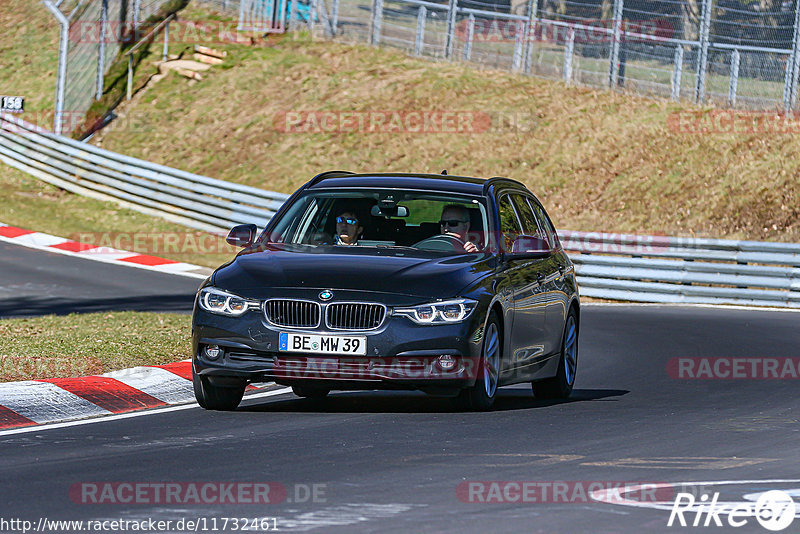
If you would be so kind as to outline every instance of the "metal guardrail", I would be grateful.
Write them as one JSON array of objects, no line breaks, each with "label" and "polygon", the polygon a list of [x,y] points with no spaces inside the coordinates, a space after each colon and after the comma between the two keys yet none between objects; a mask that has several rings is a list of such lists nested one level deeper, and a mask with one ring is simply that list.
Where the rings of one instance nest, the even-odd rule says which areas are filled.
[{"label": "metal guardrail", "polygon": [[800,308],[800,244],[750,241],[725,240],[560,231],[561,241],[574,263],[582,295],[599,298],[648,302],[730,304]]},{"label": "metal guardrail", "polygon": [[101,200],[111,200],[131,209],[157,216],[200,230],[214,232],[227,232],[232,225],[257,221],[265,223],[286,199],[288,195],[202,176],[119,154],[48,132],[8,114],[0,113],[0,161],[47,182],[72,192]]},{"label": "metal guardrail", "polygon": [[[800,308],[800,244],[560,231],[561,242],[574,262],[582,295],[604,299],[648,302],[729,304]],[[115,153],[47,132],[10,115],[0,113],[0,161],[68,191],[98,199],[114,201],[132,209],[205,231],[227,232],[233,225],[254,222],[265,223],[289,196],[283,194],[197,175]]]}]

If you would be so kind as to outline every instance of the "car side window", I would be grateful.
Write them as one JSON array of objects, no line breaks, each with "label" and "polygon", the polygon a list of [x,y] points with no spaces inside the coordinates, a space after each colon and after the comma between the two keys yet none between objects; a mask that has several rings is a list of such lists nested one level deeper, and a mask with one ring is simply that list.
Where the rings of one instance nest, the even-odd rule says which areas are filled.
[{"label": "car side window", "polygon": [[523,232],[517,215],[510,199],[508,195],[502,195],[498,202],[498,207],[500,222],[500,230],[502,238],[503,251],[511,252],[514,240]]},{"label": "car side window", "polygon": [[299,243],[300,237],[305,234],[319,210],[319,206],[316,200],[312,199],[302,199],[297,202],[291,207],[289,212],[284,215],[278,225],[275,227],[267,238],[267,242],[280,243]]},{"label": "car side window", "polygon": [[541,226],[537,220],[533,210],[529,204],[526,198],[521,195],[513,194],[515,195],[511,195],[514,205],[520,217],[524,235],[546,239],[546,236],[543,232]]},{"label": "car side window", "polygon": [[554,228],[549,218],[542,208],[540,207],[538,203],[530,199],[527,199],[535,214],[540,226],[543,230],[545,235],[542,236],[546,239],[553,250],[559,246],[558,238]]}]

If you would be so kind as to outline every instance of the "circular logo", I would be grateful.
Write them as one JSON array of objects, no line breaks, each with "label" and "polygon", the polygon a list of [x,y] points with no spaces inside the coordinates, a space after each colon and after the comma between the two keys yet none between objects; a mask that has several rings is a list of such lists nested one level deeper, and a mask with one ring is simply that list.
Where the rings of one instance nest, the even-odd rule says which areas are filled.
[{"label": "circular logo", "polygon": [[323,290],[323,291],[319,293],[319,299],[323,301],[327,301],[331,299],[333,295],[332,291],[328,290]]},{"label": "circular logo", "polygon": [[785,529],[793,522],[795,515],[795,504],[791,496],[785,492],[780,490],[773,490],[763,493],[758,499],[755,506],[755,517],[762,527],[772,531],[779,531]]}]

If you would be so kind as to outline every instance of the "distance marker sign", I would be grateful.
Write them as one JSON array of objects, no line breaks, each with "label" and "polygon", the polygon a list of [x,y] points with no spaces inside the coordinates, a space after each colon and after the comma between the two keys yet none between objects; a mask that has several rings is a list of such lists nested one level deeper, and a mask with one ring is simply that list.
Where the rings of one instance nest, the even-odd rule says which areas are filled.
[{"label": "distance marker sign", "polygon": [[0,111],[15,113],[22,113],[24,110],[24,97],[18,96],[0,96]]}]

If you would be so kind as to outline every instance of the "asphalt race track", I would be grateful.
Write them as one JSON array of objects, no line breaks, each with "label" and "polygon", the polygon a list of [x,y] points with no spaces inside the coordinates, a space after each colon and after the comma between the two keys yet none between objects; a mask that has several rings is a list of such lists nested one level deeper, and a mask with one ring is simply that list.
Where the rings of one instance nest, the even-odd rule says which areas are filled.
[{"label": "asphalt race track", "polygon": [[120,311],[127,310],[190,313],[195,293],[202,280],[99,262],[51,252],[36,250],[0,241],[0,317],[30,316],[79,312]]},{"label": "asphalt race track", "polygon": [[[800,405],[797,379],[683,379],[670,377],[667,364],[674,358],[766,358],[798,356],[800,315],[793,313],[688,307],[584,306],[582,318],[577,389],[569,402],[534,401],[528,388],[502,389],[495,410],[486,414],[454,412],[449,401],[406,392],[335,393],[321,401],[303,400],[288,394],[245,401],[237,412],[208,412],[197,408],[11,435],[0,433],[1,506],[3,518],[85,520],[91,519],[172,520],[205,518],[207,531],[227,518],[274,518],[280,532],[437,532],[590,533],[704,531],[769,532],[751,517],[745,526],[736,528],[691,526],[695,514],[686,514],[687,527],[667,527],[670,510],[598,502],[573,491],[592,482],[667,483],[706,482],[690,489],[698,496],[720,492],[719,501],[745,501],[768,489],[782,489],[797,497],[800,482],[758,483],[773,479],[800,479],[798,420]],[[287,490],[280,503],[248,504],[246,496],[234,504],[169,503],[165,497],[133,497],[134,502],[120,503],[116,485],[102,482],[153,485],[164,483],[271,483],[270,496]],[[571,490],[558,497],[542,498],[542,489],[521,499],[518,492],[491,493],[490,480],[512,489],[511,481],[549,489],[565,483]],[[103,504],[90,503],[106,489],[110,492]],[[785,532],[798,532],[799,519]],[[493,497],[495,502],[465,502]],[[671,485],[665,500],[674,499]]]}]

